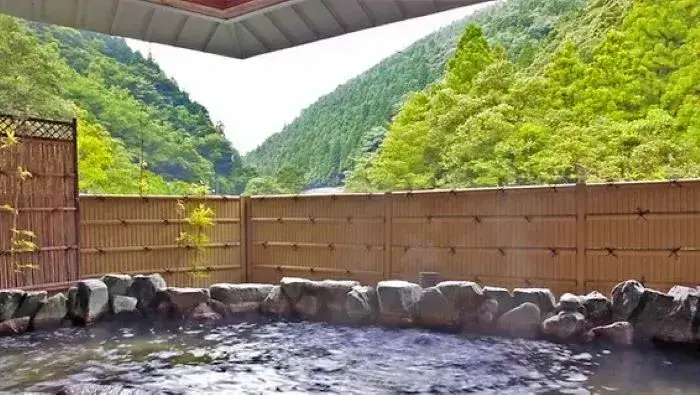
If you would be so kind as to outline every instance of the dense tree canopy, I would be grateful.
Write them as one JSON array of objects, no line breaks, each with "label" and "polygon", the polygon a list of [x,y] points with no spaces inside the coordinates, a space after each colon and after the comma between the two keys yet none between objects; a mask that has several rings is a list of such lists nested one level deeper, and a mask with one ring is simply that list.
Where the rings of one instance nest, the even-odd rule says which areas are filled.
[{"label": "dense tree canopy", "polygon": [[213,124],[205,108],[194,102],[152,61],[131,50],[122,39],[61,27],[22,22],[15,18],[0,16],[0,98],[0,111],[51,118],[80,117],[79,137],[81,166],[81,189],[96,192],[139,192],[141,168],[138,163],[142,158],[147,165],[149,190],[154,193],[169,193],[183,190],[185,183],[205,183],[229,193],[241,192],[245,184],[241,157],[224,137],[222,126]]},{"label": "dense tree canopy", "polygon": [[448,63],[444,79],[410,97],[388,127],[388,133],[376,155],[359,164],[350,180],[353,189],[404,189],[568,182],[584,179],[596,181],[691,177],[700,176],[700,52],[700,3],[693,0],[658,1],[650,0],[592,0],[586,10],[557,26],[550,38],[526,65],[508,56],[501,46],[488,45],[480,27],[469,25],[460,39],[455,55]]},{"label": "dense tree canopy", "polygon": [[402,51],[391,56],[373,68],[342,85],[304,110],[299,117],[277,134],[269,138],[258,148],[246,156],[247,163],[257,168],[260,173],[273,177],[280,166],[291,165],[305,173],[305,185],[310,186],[338,185],[344,182],[345,173],[353,168],[356,162],[364,163],[367,159],[365,145],[367,136],[375,135],[376,127],[385,127],[408,95],[423,88],[443,76],[445,64],[452,54],[461,33],[468,21],[474,21],[481,26],[489,42],[498,43],[507,49],[512,61],[525,65],[532,61],[534,53],[561,19],[581,9],[585,5],[585,0],[512,0],[496,4],[464,20],[455,23],[419,41]]}]

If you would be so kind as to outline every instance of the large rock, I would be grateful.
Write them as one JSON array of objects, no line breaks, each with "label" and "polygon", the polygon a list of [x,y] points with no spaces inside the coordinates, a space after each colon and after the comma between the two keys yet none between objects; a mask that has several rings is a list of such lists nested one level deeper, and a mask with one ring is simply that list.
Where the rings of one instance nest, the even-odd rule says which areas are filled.
[{"label": "large rock", "polygon": [[641,339],[651,339],[674,343],[695,343],[698,339],[698,326],[700,322],[700,315],[698,311],[700,295],[690,289],[676,288],[672,295],[649,289],[645,289],[633,314],[629,317],[629,321],[634,325],[635,336]]},{"label": "large rock", "polygon": [[581,298],[586,312],[587,320],[592,327],[609,325],[612,321],[612,302],[602,294],[596,291],[593,291]]},{"label": "large rock", "polygon": [[374,288],[366,286],[356,286],[346,295],[345,308],[349,321],[356,324],[371,323],[375,321],[378,313],[378,302],[377,293]]},{"label": "large rock", "polygon": [[67,317],[74,321],[80,321],[80,308],[77,295],[78,294],[78,290],[77,286],[69,288],[67,295]]},{"label": "large rock", "polygon": [[515,337],[534,338],[538,336],[541,316],[541,312],[537,304],[529,302],[525,302],[503,314],[497,321],[497,327],[499,331],[507,335]]},{"label": "large rock", "polygon": [[274,287],[274,285],[268,284],[246,283],[237,283],[233,284],[229,283],[218,283],[210,286],[210,292],[212,299],[219,300],[227,304],[234,304],[244,302],[261,302],[269,293]]},{"label": "large rock", "polygon": [[31,318],[26,316],[25,317],[15,318],[7,320],[0,322],[0,336],[13,335],[21,334],[26,332],[30,325]]},{"label": "large rock", "polygon": [[632,324],[623,320],[622,322],[617,322],[603,326],[596,327],[587,332],[585,336],[585,340],[601,340],[610,342],[618,345],[629,346],[633,344],[634,340],[634,329]]},{"label": "large rock", "polygon": [[221,320],[222,316],[213,309],[209,304],[205,303],[201,303],[193,309],[188,318],[188,322],[197,324],[215,322]]},{"label": "large rock", "polygon": [[135,297],[138,301],[138,309],[144,312],[147,312],[156,306],[152,305],[158,291],[166,287],[166,282],[160,274],[152,274],[150,275],[138,275],[133,277],[133,281],[128,292],[128,296]]},{"label": "large rock", "polygon": [[78,309],[78,316],[84,323],[91,323],[99,319],[109,312],[109,293],[106,284],[96,279],[80,280],[77,285],[77,294],[76,294]]},{"label": "large rock", "polygon": [[462,317],[461,330],[465,332],[488,333],[492,328],[495,322],[499,308],[498,303],[495,299],[487,298],[478,307],[475,312],[463,312]]},{"label": "large rock", "polygon": [[117,295],[125,296],[128,295],[129,290],[133,281],[132,277],[130,275],[122,274],[108,274],[103,276],[101,280],[103,282],[107,285],[110,298],[112,298]]},{"label": "large rock", "polygon": [[499,317],[506,312],[516,307],[516,303],[514,298],[510,291],[506,288],[498,287],[487,286],[483,288],[483,291],[485,298],[492,299],[496,301],[498,305],[498,309],[494,317],[495,318]]},{"label": "large rock", "polygon": [[33,317],[42,305],[46,302],[47,298],[47,291],[35,291],[33,292],[27,292],[25,296],[17,309],[15,310],[14,315],[15,318],[26,317]]},{"label": "large rock", "polygon": [[0,290],[0,322],[11,319],[16,311],[20,305],[25,294],[24,291],[8,289],[9,290]]},{"label": "large rock", "polygon": [[138,301],[136,298],[122,295],[113,295],[111,302],[112,313],[119,316],[119,315],[123,316],[134,315],[138,313],[137,304],[138,306]]},{"label": "large rock", "polygon": [[282,287],[278,285],[273,287],[272,289],[260,305],[261,312],[279,317],[289,317],[292,313],[292,305],[288,296],[282,291]]},{"label": "large rock", "polygon": [[634,280],[628,280],[617,284],[613,289],[611,293],[612,297],[612,319],[615,321],[627,321],[639,304],[645,289],[643,285],[639,282]]},{"label": "large rock", "polygon": [[209,299],[209,289],[194,288],[166,287],[158,291],[156,298],[159,304],[159,309],[164,309],[164,312],[172,316],[178,316],[182,317],[188,315],[198,306],[203,303],[207,303]]},{"label": "large rock", "polygon": [[145,395],[159,393],[156,391],[147,391],[131,388],[125,388],[117,386],[93,384],[72,384],[64,387],[59,390],[56,395]]},{"label": "large rock", "polygon": [[31,325],[34,329],[42,329],[56,327],[61,325],[66,317],[68,311],[67,298],[64,294],[60,293],[47,299],[46,303],[41,306],[35,316],[33,317]]},{"label": "large rock", "polygon": [[422,288],[417,284],[405,281],[392,280],[394,281],[382,281],[378,283],[377,289],[379,309],[380,314],[379,318],[380,322],[389,325],[400,325],[412,323],[411,314],[414,304],[420,300]]},{"label": "large rock", "polygon": [[537,305],[542,315],[545,315],[555,310],[556,300],[551,290],[543,288],[514,288],[513,293],[516,305],[521,305],[522,303],[529,302]]},{"label": "large rock", "polygon": [[583,314],[576,311],[561,311],[553,316],[546,319],[542,324],[542,332],[546,335],[550,336],[559,340],[569,340],[582,334],[586,327],[586,320]]},{"label": "large rock", "polygon": [[253,313],[258,311],[260,304],[272,290],[274,286],[269,284],[255,284],[251,283],[237,284],[220,283],[212,285],[209,289],[212,299],[221,302],[224,306],[226,316],[242,313]]},{"label": "large rock", "polygon": [[294,311],[302,317],[302,318],[312,320],[317,319],[321,319],[322,307],[323,307],[322,302],[318,296],[308,293],[304,293],[300,298],[294,305]]},{"label": "large rock", "polygon": [[280,284],[282,290],[292,302],[296,302],[300,299],[304,292],[313,282],[307,279],[294,277],[285,277],[281,279]]},{"label": "large rock", "polygon": [[585,308],[583,302],[583,297],[569,293],[564,293],[560,298],[556,306],[556,311],[567,311],[585,313]]},{"label": "large rock", "polygon": [[345,304],[348,294],[353,288],[361,285],[358,281],[350,280],[325,280],[318,282],[313,282],[310,287],[312,292],[318,299],[322,305],[321,318],[330,322],[345,322],[348,320],[347,313],[345,309]]},{"label": "large rock", "polygon": [[473,282],[463,281],[444,281],[433,287],[427,288],[422,291],[421,296],[414,309],[414,313],[416,321],[424,325],[433,326],[455,326],[459,324],[462,318],[466,316],[464,313],[474,313],[484,299],[483,291],[479,285]]}]

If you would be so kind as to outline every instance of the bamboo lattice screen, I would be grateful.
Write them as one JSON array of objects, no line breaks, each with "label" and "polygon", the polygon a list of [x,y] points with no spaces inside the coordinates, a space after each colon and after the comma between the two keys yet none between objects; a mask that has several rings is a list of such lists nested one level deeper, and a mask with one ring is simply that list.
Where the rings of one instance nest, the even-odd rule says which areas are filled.
[{"label": "bamboo lattice screen", "polygon": [[[59,288],[78,279],[79,267],[78,240],[78,213],[76,123],[23,118],[0,115],[0,137],[7,137],[8,132],[15,135],[19,140],[17,144],[0,151],[0,205],[7,208],[0,211],[0,288],[26,287]],[[37,249],[32,252],[12,253],[12,228],[34,233]],[[22,181],[17,177],[20,169],[29,171],[31,176]],[[13,219],[12,208],[18,209],[17,224]],[[34,268],[22,267],[33,264]]]}]

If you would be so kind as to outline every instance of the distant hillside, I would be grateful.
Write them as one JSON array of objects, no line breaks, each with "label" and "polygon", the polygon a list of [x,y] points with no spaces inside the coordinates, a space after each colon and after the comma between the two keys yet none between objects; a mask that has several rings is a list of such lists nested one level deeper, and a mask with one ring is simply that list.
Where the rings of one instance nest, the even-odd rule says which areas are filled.
[{"label": "distant hillside", "polygon": [[5,90],[0,95],[0,111],[48,117],[80,117],[81,189],[86,191],[131,193],[138,192],[140,185],[138,164],[142,151],[149,175],[149,191],[153,193],[182,192],[188,183],[205,183],[224,192],[241,192],[245,183],[241,178],[241,157],[224,137],[222,126],[213,124],[205,108],[192,100],[152,61],[131,50],[122,39],[60,27],[26,22],[7,16],[0,16],[0,56],[0,87]]},{"label": "distant hillside", "polygon": [[515,62],[526,64],[533,60],[533,55],[560,19],[584,7],[585,0],[512,0],[504,3],[498,3],[479,13],[442,29],[420,40],[401,52],[391,56],[366,72],[342,85],[304,110],[301,115],[279,133],[272,136],[245,157],[246,164],[256,167],[262,174],[273,176],[281,166],[291,166],[303,172],[306,186],[334,186],[344,183],[344,173],[352,169],[364,153],[376,150],[383,138],[385,129],[393,115],[409,93],[421,90],[442,76],[446,62],[453,53],[457,40],[470,20],[481,25],[488,40],[503,45]]},{"label": "distant hillside", "polygon": [[444,79],[411,96],[394,118],[378,151],[364,157],[351,176],[347,187],[356,190],[422,189],[575,182],[581,180],[595,181],[687,178],[700,176],[700,7],[698,0],[591,0],[586,9],[558,25],[540,51],[534,51],[529,65],[515,60],[500,47],[489,45],[487,32],[474,25],[469,25],[459,41],[456,52],[448,64]]}]

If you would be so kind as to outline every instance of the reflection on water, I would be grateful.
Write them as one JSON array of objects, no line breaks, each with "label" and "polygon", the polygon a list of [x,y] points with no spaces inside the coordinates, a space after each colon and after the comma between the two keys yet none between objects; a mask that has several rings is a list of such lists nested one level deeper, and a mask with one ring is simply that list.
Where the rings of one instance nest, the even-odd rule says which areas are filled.
[{"label": "reflection on water", "polygon": [[243,323],[193,330],[133,327],[112,332],[105,326],[90,328],[66,328],[57,332],[29,334],[21,337],[0,339],[0,390],[51,391],[67,383],[111,384],[172,393],[307,393],[311,392],[352,393],[571,393],[700,394],[700,357],[686,354],[671,354],[653,350],[638,351],[600,348],[593,346],[566,346],[547,342],[485,337],[469,337],[415,330],[392,330],[375,327],[358,328],[294,322],[267,323]]}]

